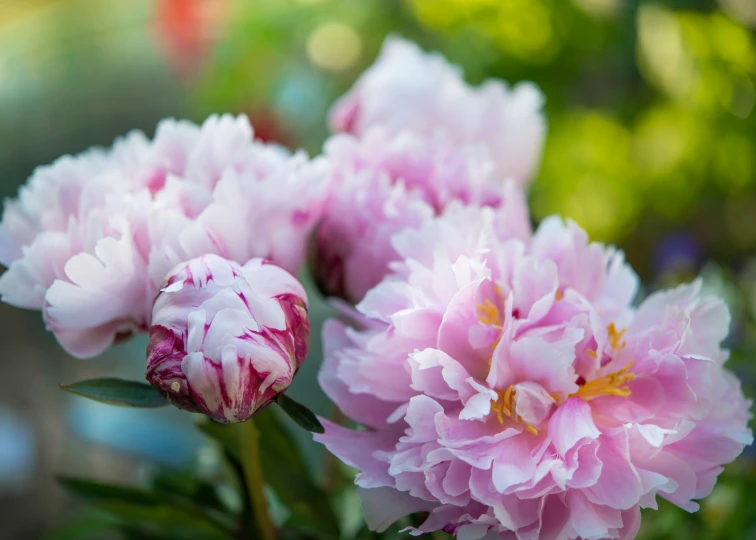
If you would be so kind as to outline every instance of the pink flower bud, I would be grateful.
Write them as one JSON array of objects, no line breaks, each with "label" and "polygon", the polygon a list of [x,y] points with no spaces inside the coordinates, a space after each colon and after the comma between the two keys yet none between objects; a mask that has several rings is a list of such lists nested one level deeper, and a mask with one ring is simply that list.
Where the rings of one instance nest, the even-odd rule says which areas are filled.
[{"label": "pink flower bud", "polygon": [[229,423],[246,421],[288,387],[307,353],[310,332],[306,294],[301,284],[286,271],[262,259],[252,259],[243,266],[215,255],[206,255],[181,264],[174,269],[155,301],[147,355],[147,380],[178,408],[205,414],[218,422]]}]

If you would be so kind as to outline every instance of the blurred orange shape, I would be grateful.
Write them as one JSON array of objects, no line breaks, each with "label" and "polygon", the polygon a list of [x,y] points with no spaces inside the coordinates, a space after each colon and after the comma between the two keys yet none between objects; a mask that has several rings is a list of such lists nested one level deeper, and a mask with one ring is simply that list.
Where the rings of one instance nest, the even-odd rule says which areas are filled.
[{"label": "blurred orange shape", "polygon": [[181,76],[189,76],[197,72],[204,64],[212,47],[225,33],[229,9],[229,0],[155,0],[154,26],[159,47],[167,62]]}]

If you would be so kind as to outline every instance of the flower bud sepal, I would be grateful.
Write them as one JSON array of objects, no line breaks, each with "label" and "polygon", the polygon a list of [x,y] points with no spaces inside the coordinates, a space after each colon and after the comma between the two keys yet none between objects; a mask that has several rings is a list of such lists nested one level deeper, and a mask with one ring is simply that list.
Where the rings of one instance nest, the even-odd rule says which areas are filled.
[{"label": "flower bud sepal", "polygon": [[326,431],[315,414],[303,405],[282,393],[275,398],[275,402],[287,415],[290,418],[301,427],[306,430],[313,433],[321,434]]}]

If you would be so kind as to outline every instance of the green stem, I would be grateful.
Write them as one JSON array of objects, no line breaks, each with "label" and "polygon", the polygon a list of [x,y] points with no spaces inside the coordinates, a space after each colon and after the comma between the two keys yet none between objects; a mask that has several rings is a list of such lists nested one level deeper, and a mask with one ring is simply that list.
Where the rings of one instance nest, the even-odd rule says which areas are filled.
[{"label": "green stem", "polygon": [[242,466],[249,500],[253,516],[256,533],[249,537],[261,540],[276,540],[275,528],[271,522],[264,490],[264,481],[260,463],[259,448],[260,433],[256,427],[252,419],[240,425],[241,430]]}]

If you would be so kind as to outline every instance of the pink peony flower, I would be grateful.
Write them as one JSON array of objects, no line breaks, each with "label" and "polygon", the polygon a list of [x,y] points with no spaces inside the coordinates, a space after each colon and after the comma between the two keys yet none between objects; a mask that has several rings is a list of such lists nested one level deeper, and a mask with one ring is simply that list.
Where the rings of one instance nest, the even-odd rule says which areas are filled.
[{"label": "pink peony flower", "polygon": [[348,132],[363,138],[373,127],[380,126],[393,133],[408,131],[423,137],[444,136],[452,147],[472,145],[487,151],[492,159],[498,179],[512,178],[524,185],[531,177],[540,160],[545,131],[545,123],[541,110],[543,103],[542,94],[534,84],[527,82],[520,83],[509,89],[503,81],[490,79],[477,88],[467,85],[459,68],[451,65],[438,53],[425,53],[415,44],[397,37],[388,37],[375,63],[365,71],[350,91],[335,104],[330,113],[330,124],[333,132]]},{"label": "pink peony flower", "polygon": [[301,284],[286,271],[261,259],[252,259],[243,266],[215,255],[205,255],[178,266],[171,274],[155,300],[147,356],[147,380],[178,408],[205,414],[218,422],[229,423],[246,421],[288,387],[307,353],[310,329],[307,313],[307,296]]},{"label": "pink peony flower", "polygon": [[317,230],[312,262],[313,274],[323,292],[356,302],[387,273],[389,263],[398,257],[390,243],[391,235],[407,227],[417,228],[427,219],[442,212],[451,201],[506,207],[511,216],[513,234],[525,237],[531,233],[523,196],[511,184],[524,185],[532,174],[540,155],[544,130],[540,93],[531,84],[519,85],[510,93],[500,81],[490,81],[477,90],[466,85],[458,69],[451,66],[440,56],[424,54],[415,44],[389,37],[375,65],[365,72],[353,89],[334,106],[331,116],[333,130],[351,132],[330,137],[325,146],[325,153],[332,167],[331,178],[334,188],[322,222]]},{"label": "pink peony flower", "polygon": [[7,201],[0,229],[0,263],[9,268],[0,278],[0,291],[3,301],[19,307],[42,310],[47,326],[70,353],[83,357],[96,356],[121,335],[149,329],[152,303],[168,271],[181,262],[211,252],[242,263],[253,257],[266,257],[293,273],[299,270],[305,253],[305,244],[313,224],[319,219],[326,194],[324,160],[309,161],[303,153],[289,154],[280,147],[255,142],[247,117],[211,116],[201,127],[184,121],[166,120],[160,123],[153,141],[136,131],[116,141],[111,150],[93,149],[79,155],[62,157],[52,165],[38,168],[15,200]]},{"label": "pink peony flower", "polygon": [[509,222],[508,230],[516,237],[527,238],[531,231],[524,195],[520,187],[497,176],[493,165],[486,153],[475,147],[455,147],[441,137],[422,138],[408,131],[394,135],[381,128],[370,130],[361,140],[349,135],[335,135],[325,144],[325,155],[331,166],[330,180],[334,188],[316,232],[313,262],[313,274],[324,293],[345,298],[356,304],[388,271],[389,263],[399,257],[391,244],[391,235],[408,227],[417,228],[428,219],[442,212],[452,201],[500,207]]},{"label": "pink peony flower", "polygon": [[693,500],[708,496],[723,465],[734,460],[753,439],[747,425],[750,413],[737,379],[722,367],[729,354],[719,346],[728,331],[729,314],[721,299],[701,296],[699,282],[650,295],[636,310],[631,304],[639,281],[619,251],[591,243],[576,224],[549,217],[528,240],[501,234],[495,210],[452,206],[445,215],[393,236],[392,243],[403,260],[392,265],[393,272],[368,293],[355,312],[353,328],[333,319],[324,328],[326,358],[319,377],[322,387],[344,413],[369,429],[357,432],[326,422],[326,434],[315,437],[344,462],[361,470],[356,480],[369,526],[380,531],[402,516],[422,510],[431,514],[412,534],[443,530],[461,539],[566,539],[633,538],[640,524],[640,508],[656,508],[657,495],[691,512],[699,507]]}]

